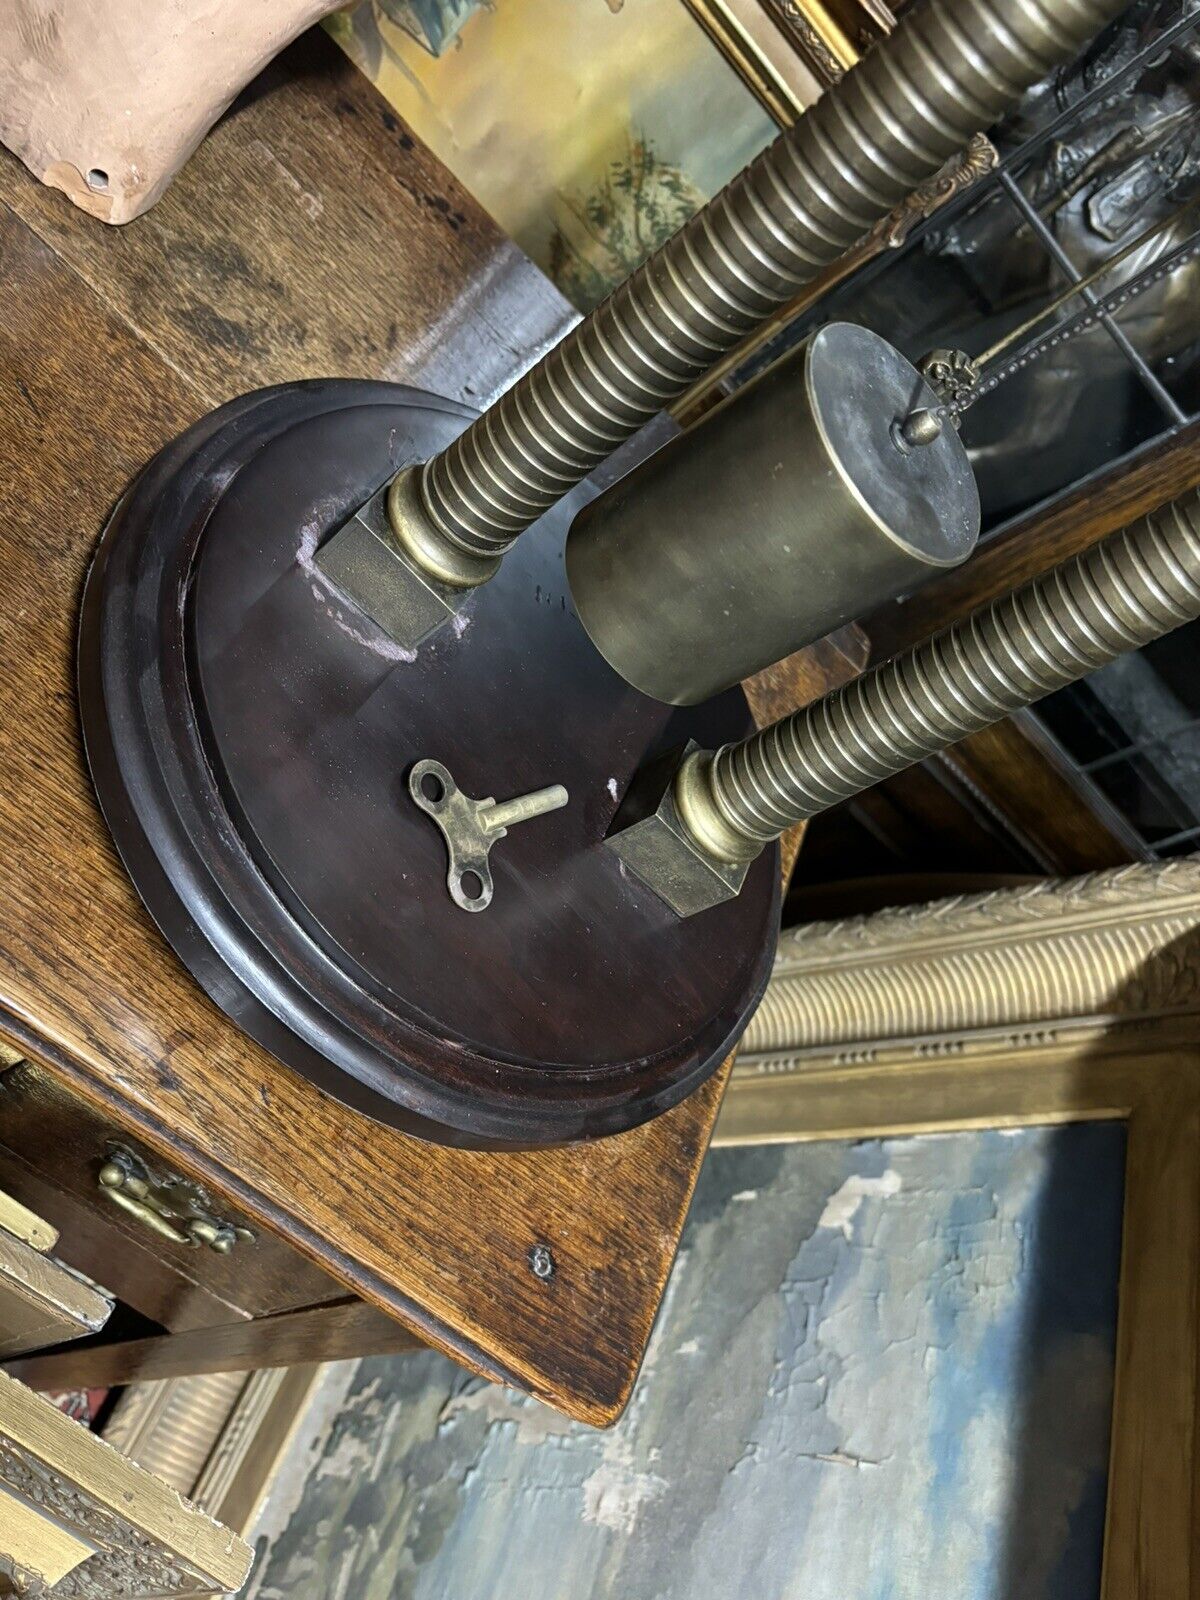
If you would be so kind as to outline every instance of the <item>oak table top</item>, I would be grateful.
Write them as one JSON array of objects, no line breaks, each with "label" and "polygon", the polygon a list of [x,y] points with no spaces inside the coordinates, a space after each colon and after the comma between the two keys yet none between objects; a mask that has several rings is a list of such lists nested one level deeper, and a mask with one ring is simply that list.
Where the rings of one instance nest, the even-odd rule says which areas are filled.
[{"label": "oak table top", "polygon": [[[509,384],[574,318],[564,301],[321,35],[294,45],[214,131],[155,210],[119,231],[84,217],[0,151],[0,630],[6,655],[0,685],[0,1031],[106,1115],[434,1345],[491,1378],[516,1383],[580,1420],[606,1425],[625,1405],[649,1334],[723,1088],[724,1071],[676,1110],[633,1132],[584,1146],[519,1155],[467,1152],[420,1143],[339,1105],[242,1036],[195,985],[156,930],[120,866],[99,813],[81,755],[73,680],[78,593],[101,526],[128,481],[161,445],[218,402],[265,383],[334,373],[405,381],[480,405]],[[549,1281],[533,1275],[526,1256],[534,1242],[549,1242],[559,1265]]]}]

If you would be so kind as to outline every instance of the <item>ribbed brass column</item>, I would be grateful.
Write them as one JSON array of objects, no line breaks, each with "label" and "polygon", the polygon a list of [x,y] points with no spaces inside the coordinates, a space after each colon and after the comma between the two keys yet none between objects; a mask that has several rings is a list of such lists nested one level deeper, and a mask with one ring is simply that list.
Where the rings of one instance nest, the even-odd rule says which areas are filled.
[{"label": "ribbed brass column", "polygon": [[687,831],[703,851],[726,862],[745,862],[792,824],[827,809],[1200,615],[1200,490],[1191,490],[1074,558],[811,706],[734,745],[690,756],[675,783],[675,804]]},{"label": "ribbed brass column", "polygon": [[[979,131],[992,125],[1032,85],[1069,58],[1123,8],[1123,0],[924,0],[854,68],[457,440],[413,475],[391,501],[392,520],[409,553],[458,585],[482,582],[519,534],[829,262],[833,261]],[[422,522],[405,540],[401,522]]]}]

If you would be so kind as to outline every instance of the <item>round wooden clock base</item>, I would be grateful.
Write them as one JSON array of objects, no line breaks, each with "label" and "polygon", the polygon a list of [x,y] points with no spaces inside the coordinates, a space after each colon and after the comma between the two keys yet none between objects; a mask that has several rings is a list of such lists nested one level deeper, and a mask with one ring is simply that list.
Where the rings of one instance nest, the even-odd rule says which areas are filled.
[{"label": "round wooden clock base", "polygon": [[[682,712],[639,695],[606,666],[575,616],[563,574],[562,543],[582,490],[521,538],[494,580],[469,597],[457,619],[413,654],[402,651],[324,577],[312,558],[320,543],[399,467],[444,447],[471,419],[467,409],[411,390],[366,381],[291,384],[240,398],[198,423],[151,463],[109,522],[85,589],[78,681],[86,747],[101,805],[129,873],[163,932],[216,1003],[250,1035],[336,1098],[422,1137],[467,1146],[524,1148],[616,1133],[660,1113],[694,1089],[728,1053],[765,986],[778,918],[778,852],[763,852],[738,898],[680,921],[601,844],[633,773],[656,751],[694,738],[707,746],[744,735],[750,719],[740,690]],[[564,808],[517,825],[490,850],[494,894],[485,912],[467,913],[449,897],[444,838],[407,790],[408,772],[422,758],[441,762],[466,796],[504,800],[559,783],[570,795]]]}]

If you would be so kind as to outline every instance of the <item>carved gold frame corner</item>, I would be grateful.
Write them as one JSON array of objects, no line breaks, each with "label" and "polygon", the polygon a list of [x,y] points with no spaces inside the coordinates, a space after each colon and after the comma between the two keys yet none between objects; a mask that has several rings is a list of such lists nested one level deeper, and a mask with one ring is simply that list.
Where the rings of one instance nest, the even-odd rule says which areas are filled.
[{"label": "carved gold frame corner", "polygon": [[683,0],[733,68],[780,127],[789,127],[826,87],[838,81],[874,41],[892,31],[896,18],[886,0],[847,0],[839,7],[822,0]]},{"label": "carved gold frame corner", "polygon": [[243,1537],[252,1536],[260,1512],[331,1364],[320,1363],[242,1372],[197,1375],[133,1383],[124,1392],[103,1433],[106,1442],[192,1500],[202,1510]]},{"label": "carved gold frame corner", "polygon": [[735,1066],[713,1142],[718,1145],[866,1137],[1108,1119],[1127,1123],[1124,1221],[1102,1594],[1105,1600],[1155,1600],[1200,1594],[1200,1460],[1197,1449],[1200,1342],[1200,856],[802,928],[784,935],[771,983]]},{"label": "carved gold frame corner", "polygon": [[723,56],[780,128],[790,127],[819,96],[827,82],[834,81],[815,68],[798,47],[795,35],[784,29],[762,0],[683,0]]},{"label": "carved gold frame corner", "polygon": [[252,1554],[248,1546],[214,1518],[182,1500],[174,1488],[125,1458],[107,1443],[15,1379],[0,1372],[0,1593],[37,1597],[53,1595],[69,1600],[114,1600],[118,1597],[199,1596],[238,1591],[248,1575]]}]

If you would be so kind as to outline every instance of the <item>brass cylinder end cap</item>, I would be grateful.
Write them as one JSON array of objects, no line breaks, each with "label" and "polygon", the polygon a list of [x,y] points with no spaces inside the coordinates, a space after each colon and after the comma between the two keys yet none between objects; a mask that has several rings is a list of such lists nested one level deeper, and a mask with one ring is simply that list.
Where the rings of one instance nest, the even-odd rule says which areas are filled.
[{"label": "brass cylinder end cap", "polygon": [[762,842],[747,837],[728,822],[718,804],[712,785],[713,756],[711,752],[697,749],[685,758],[674,780],[673,797],[678,817],[699,848],[716,859],[739,865],[753,860],[762,851]]},{"label": "brass cylinder end cap", "polygon": [[420,485],[421,465],[417,464],[401,470],[390,484],[386,501],[388,517],[394,537],[407,559],[423,572],[452,588],[469,589],[477,587],[489,580],[499,568],[501,556],[477,556],[453,542],[434,523],[425,504]]}]

